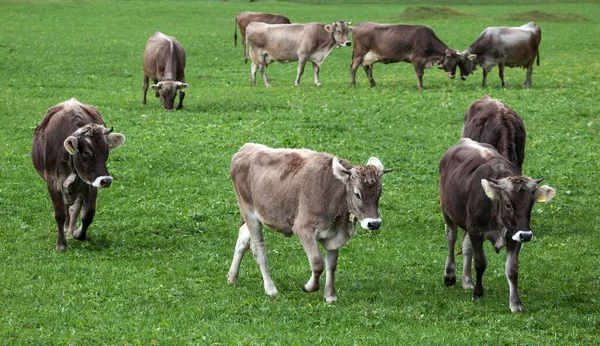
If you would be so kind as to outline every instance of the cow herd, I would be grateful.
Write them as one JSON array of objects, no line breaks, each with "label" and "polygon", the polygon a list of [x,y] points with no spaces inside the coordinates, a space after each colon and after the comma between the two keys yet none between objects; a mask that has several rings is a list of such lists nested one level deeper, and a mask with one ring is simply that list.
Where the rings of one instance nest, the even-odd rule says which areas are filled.
[{"label": "cow herd", "polygon": [[[319,291],[321,274],[325,271],[324,299],[328,302],[337,301],[334,280],[339,250],[354,236],[357,222],[364,229],[379,229],[383,223],[377,210],[382,191],[381,178],[389,171],[377,157],[370,157],[365,165],[356,165],[330,154],[303,149],[270,148],[261,144],[247,143],[231,158],[230,173],[241,215],[241,223],[232,261],[227,277],[229,284],[237,283],[241,260],[250,247],[262,275],[266,294],[273,297],[278,291],[269,273],[262,229],[266,227],[288,236],[297,235],[311,265],[311,276],[302,288],[308,292]],[[487,264],[482,242],[490,239],[497,253],[506,246],[506,274],[510,291],[509,305],[512,312],[523,312],[518,290],[518,257],[521,246],[534,238],[529,223],[534,202],[548,202],[555,196],[555,190],[535,179],[521,175],[525,156],[526,131],[522,120],[514,110],[498,100],[485,96],[470,105],[465,114],[461,140],[446,151],[439,162],[439,192],[448,248],[443,280],[447,286],[456,284],[455,244],[459,228],[464,230],[462,244],[463,262],[462,287],[473,290],[473,300],[483,296],[482,278]],[[97,188],[111,187],[112,179],[106,167],[109,151],[124,143],[126,137],[107,128],[97,108],[72,99],[50,107],[35,130],[32,149],[32,161],[37,172],[45,180],[52,202],[58,231],[56,249],[64,252],[67,248],[67,236],[84,241],[95,214]],[[354,50],[351,66],[351,78],[354,85],[356,69],[362,64],[373,87],[372,64],[408,61],[414,65],[421,89],[423,71],[436,63],[453,78],[459,66],[463,79],[479,64],[484,68],[484,77],[494,63],[498,63],[503,86],[503,66],[524,66],[528,68],[526,85],[530,85],[531,67],[537,55],[541,34],[533,22],[517,28],[487,28],[475,43],[462,53],[449,49],[428,27],[412,25],[386,25],[362,22],[353,29]],[[265,84],[270,85],[264,71],[271,61],[299,61],[296,85],[300,83],[305,62],[312,61],[315,85],[320,85],[318,74],[322,62],[334,46],[349,46],[350,23],[339,21],[332,24],[291,24],[285,16],[244,12],[236,17],[248,57],[252,60],[252,82],[257,69],[261,71]],[[151,86],[164,109],[173,109],[177,92],[181,109],[187,86],[184,75],[185,53],[176,38],[157,32],[147,42],[143,60],[144,79],[143,98],[144,104],[150,78],[156,83]],[[473,285],[471,270],[473,259],[476,279]],[[324,261],[318,243],[327,251]],[[81,211],[81,226],[77,228],[77,220]],[[495,48],[486,50],[483,41]],[[283,24],[266,24],[265,20]]]}]

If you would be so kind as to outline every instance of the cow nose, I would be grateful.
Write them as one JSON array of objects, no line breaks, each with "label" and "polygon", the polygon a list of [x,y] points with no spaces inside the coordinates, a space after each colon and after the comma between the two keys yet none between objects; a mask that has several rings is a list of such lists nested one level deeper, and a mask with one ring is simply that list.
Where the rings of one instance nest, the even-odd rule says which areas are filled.
[{"label": "cow nose", "polygon": [[381,224],[381,221],[379,220],[372,220],[374,221],[369,221],[367,224],[368,229],[372,230],[376,230],[380,228]]},{"label": "cow nose", "polygon": [[92,186],[99,188],[101,188],[110,187],[112,183],[113,178],[109,176],[101,176],[97,178],[96,178],[94,182],[93,181]]},{"label": "cow nose", "polygon": [[344,44],[344,46],[348,46],[347,47],[351,46],[351,41],[346,41]]},{"label": "cow nose", "polygon": [[461,78],[463,81],[467,79],[467,76],[461,75]]},{"label": "cow nose", "polygon": [[530,231],[519,231],[513,235],[512,239],[518,242],[527,242],[531,241],[533,237],[533,233]]}]

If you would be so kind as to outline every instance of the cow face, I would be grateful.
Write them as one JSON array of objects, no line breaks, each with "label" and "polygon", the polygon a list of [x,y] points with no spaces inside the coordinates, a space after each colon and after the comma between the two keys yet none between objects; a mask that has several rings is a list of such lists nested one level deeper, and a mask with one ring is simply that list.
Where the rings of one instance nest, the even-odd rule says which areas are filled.
[{"label": "cow face", "polygon": [[382,191],[381,176],[392,169],[385,170],[380,160],[375,157],[371,157],[366,166],[357,166],[349,170],[345,168],[340,164],[338,159],[334,158],[332,162],[332,168],[334,175],[346,185],[346,199],[349,210],[359,221],[362,228],[372,230],[379,229],[381,225],[381,221],[378,211],[378,204]]},{"label": "cow face", "polygon": [[534,202],[547,202],[551,200],[556,193],[554,189],[546,185],[540,186],[536,186],[544,179],[534,180],[530,178],[521,176],[514,176],[501,179],[482,179],[481,183],[486,194],[492,201],[494,215],[496,215],[499,226],[506,230],[504,236],[518,242],[526,242],[532,240],[533,234],[529,226],[531,212]]},{"label": "cow face", "polygon": [[88,124],[75,132],[64,141],[64,147],[72,157],[72,165],[79,177],[86,183],[98,188],[110,187],[112,182],[112,178],[109,174],[106,165],[109,151],[119,146],[124,142],[125,138],[122,134],[113,132],[101,125],[93,124]]},{"label": "cow face", "polygon": [[454,79],[457,67],[459,63],[460,57],[459,53],[455,51],[446,50],[445,55],[438,64],[438,68],[443,69],[447,74],[449,78]]},{"label": "cow face", "polygon": [[353,22],[336,21],[331,25],[325,25],[325,31],[332,33],[334,39],[338,47],[351,46],[351,42],[348,37],[348,36],[352,29],[349,25]]},{"label": "cow face", "polygon": [[471,53],[467,51],[463,51],[465,52],[459,53],[459,61],[458,63],[461,75],[461,80],[466,80],[469,75],[473,73],[476,69],[477,63],[477,55]]},{"label": "cow face", "polygon": [[156,91],[160,98],[160,103],[163,108],[167,110],[173,110],[174,106],[175,99],[178,89],[180,93],[184,93],[187,88],[188,88],[188,84],[177,81],[163,81],[151,86],[152,90]]}]

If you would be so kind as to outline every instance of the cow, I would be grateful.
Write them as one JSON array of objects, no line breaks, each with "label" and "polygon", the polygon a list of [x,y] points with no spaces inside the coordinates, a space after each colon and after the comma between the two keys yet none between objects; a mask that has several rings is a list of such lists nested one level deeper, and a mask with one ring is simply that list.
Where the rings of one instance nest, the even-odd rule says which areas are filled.
[{"label": "cow", "polygon": [[537,61],[537,66],[539,66],[539,47],[541,40],[541,30],[533,21],[519,27],[488,27],[481,33],[474,43],[469,46],[466,50],[460,53],[460,61],[459,65],[461,77],[464,81],[475,69],[477,64],[483,68],[483,74],[482,87],[486,87],[486,82],[487,74],[492,70],[494,66],[498,65],[500,79],[504,88],[506,85],[504,78],[504,70],[505,66],[512,67],[520,67],[527,68],[527,72],[524,86],[531,87],[531,79],[534,61]]},{"label": "cow", "polygon": [[[456,284],[456,267],[454,255],[454,247],[457,237],[457,227],[462,228],[467,234],[463,240],[463,263],[462,286],[466,289],[473,289],[473,301],[481,298],[484,292],[482,281],[487,262],[483,247],[483,241],[490,240],[497,254],[504,246],[507,250],[505,271],[510,291],[509,305],[511,312],[524,312],[518,290],[518,256],[522,243],[532,240],[533,236],[529,223],[534,202],[548,202],[555,196],[555,190],[547,185],[537,186],[543,179],[534,179],[520,175],[514,165],[491,145],[474,141],[469,138],[463,138],[454,146],[449,148],[441,159],[439,166],[439,189],[442,213],[445,223],[446,237],[448,245],[448,254],[445,265],[444,281],[447,286]],[[474,257],[475,262],[476,282],[473,288],[471,273],[471,262]]]},{"label": "cow", "polygon": [[318,76],[322,63],[334,47],[351,46],[348,35],[351,30],[350,22],[338,21],[329,25],[317,23],[299,24],[268,24],[256,22],[248,24],[246,32],[247,47],[252,62],[251,71],[251,82],[254,86],[257,69],[261,71],[265,86],[271,86],[264,70],[272,62],[287,62],[298,61],[298,70],[295,85],[298,86],[307,61],[311,61],[313,66],[314,82],[316,86],[321,86]]},{"label": "cow", "polygon": [[250,22],[259,22],[271,24],[289,24],[292,22],[285,16],[280,14],[276,14],[260,12],[251,12],[245,11],[237,14],[235,18],[234,35],[234,46],[238,47],[237,46],[237,29],[239,25],[239,27],[241,38],[243,44],[244,52],[245,63],[247,63],[246,38],[246,28]]},{"label": "cow", "polygon": [[[307,149],[273,149],[260,144],[246,143],[231,159],[230,173],[241,214],[242,221],[230,269],[227,276],[229,284],[237,284],[240,262],[250,246],[262,274],[266,294],[274,297],[278,292],[268,271],[266,253],[262,231],[263,226],[282,233],[286,236],[297,235],[308,257],[312,272],[311,277],[302,288],[306,293],[319,290],[319,278],[325,268],[326,274],[324,298],[328,302],[336,302],[336,293],[334,285],[334,274],[337,266],[338,250],[346,244],[355,233],[356,221],[365,229],[372,230],[380,229],[382,223],[378,210],[378,204],[382,191],[381,176],[391,169],[384,169],[382,162],[377,157],[371,157],[365,166],[354,166],[349,162],[326,153],[315,152]],[[325,266],[317,243],[321,244],[326,250]]]},{"label": "cow", "polygon": [[451,49],[439,39],[431,28],[421,25],[383,24],[364,22],[355,26],[353,30],[353,55],[351,63],[351,85],[355,85],[356,70],[362,64],[372,87],[376,86],[372,71],[374,62],[380,62],[385,64],[399,62],[407,62],[412,64],[416,72],[419,89],[423,89],[422,78],[425,70],[437,63],[439,68],[445,70],[449,78],[454,78],[459,59],[457,51]]},{"label": "cow", "polygon": [[160,97],[160,103],[163,108],[167,110],[172,110],[174,106],[175,98],[179,90],[179,102],[176,108],[178,110],[182,108],[182,104],[188,84],[185,81],[185,69],[186,59],[184,49],[175,37],[169,36],[157,31],[147,41],[143,57],[143,67],[144,75],[142,104],[146,104],[146,96],[150,77],[156,83],[150,87],[155,91],[157,97]]},{"label": "cow", "polygon": [[[95,214],[97,189],[111,187],[113,180],[106,167],[109,151],[118,147],[126,141],[124,135],[114,132],[106,127],[99,111],[94,106],[83,104],[74,98],[51,107],[35,130],[32,148],[32,160],[37,173],[45,180],[53,205],[55,220],[58,227],[56,250],[67,251],[67,240],[63,229],[67,228],[67,235],[79,240],[86,240],[88,228],[92,222]],[[77,219],[82,208],[81,226],[76,229]]]},{"label": "cow", "polygon": [[475,141],[483,143],[487,143],[495,147],[497,151],[515,165],[518,174],[522,174],[522,166],[524,161],[525,153],[526,131],[522,120],[518,114],[507,105],[498,100],[485,95],[478,100],[474,101],[469,107],[464,116],[464,124],[461,137],[468,137]]}]

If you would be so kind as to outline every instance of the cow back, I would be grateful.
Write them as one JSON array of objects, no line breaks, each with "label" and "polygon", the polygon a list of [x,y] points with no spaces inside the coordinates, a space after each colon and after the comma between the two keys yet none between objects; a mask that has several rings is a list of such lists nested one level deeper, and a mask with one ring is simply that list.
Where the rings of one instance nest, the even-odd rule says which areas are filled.
[{"label": "cow back", "polygon": [[247,39],[253,49],[260,51],[261,50],[267,53],[277,60],[297,60],[299,53],[317,51],[328,46],[332,46],[335,42],[332,38],[331,34],[324,29],[326,24],[318,23],[296,24],[270,24],[254,22],[248,25],[247,30]]},{"label": "cow back", "polygon": [[185,82],[185,69],[186,61],[185,50],[175,37],[166,35],[160,32],[157,32],[148,39],[144,53],[143,60],[143,65],[144,73],[151,78],[158,81],[178,81]]}]

